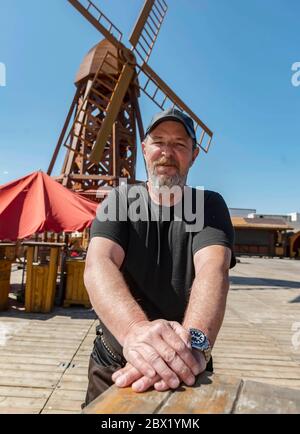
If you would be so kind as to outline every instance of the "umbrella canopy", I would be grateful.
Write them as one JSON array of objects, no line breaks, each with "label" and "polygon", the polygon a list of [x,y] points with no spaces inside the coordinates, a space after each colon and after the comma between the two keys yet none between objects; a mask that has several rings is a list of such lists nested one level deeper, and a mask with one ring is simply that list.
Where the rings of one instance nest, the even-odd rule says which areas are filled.
[{"label": "umbrella canopy", "polygon": [[12,240],[23,239],[30,236],[35,233],[39,233],[47,231],[52,232],[67,232],[80,231],[89,226],[95,217],[98,204],[82,197],[64,187],[49,176],[43,172],[39,171],[19,179],[6,184],[0,187],[0,240]]}]

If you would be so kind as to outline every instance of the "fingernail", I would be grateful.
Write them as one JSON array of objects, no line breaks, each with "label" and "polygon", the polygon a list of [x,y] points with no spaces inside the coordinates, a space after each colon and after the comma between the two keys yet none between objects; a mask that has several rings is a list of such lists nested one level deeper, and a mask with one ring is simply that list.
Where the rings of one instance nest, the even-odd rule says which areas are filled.
[{"label": "fingernail", "polygon": [[137,392],[141,391],[143,387],[143,384],[142,383],[138,381],[139,382],[137,382],[132,385],[132,389]]},{"label": "fingernail", "polygon": [[191,376],[187,378],[186,383],[187,385],[191,386],[193,385],[195,381],[195,377],[193,376]]},{"label": "fingernail", "polygon": [[116,385],[122,387],[125,383],[125,378],[122,376],[121,376],[117,378],[116,381]]},{"label": "fingernail", "polygon": [[177,388],[179,385],[179,381],[176,379],[172,379],[170,382],[172,388]]}]

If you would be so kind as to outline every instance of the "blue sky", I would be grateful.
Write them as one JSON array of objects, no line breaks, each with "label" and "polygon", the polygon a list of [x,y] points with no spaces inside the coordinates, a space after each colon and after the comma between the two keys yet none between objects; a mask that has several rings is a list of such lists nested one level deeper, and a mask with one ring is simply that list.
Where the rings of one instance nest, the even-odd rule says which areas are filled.
[{"label": "blue sky", "polygon": [[[286,213],[300,210],[300,184],[299,180],[300,142],[300,88],[292,85],[292,64],[300,61],[300,39],[299,28],[300,0],[167,0],[169,10],[149,62],[151,66],[215,133],[210,153],[200,155],[189,175],[189,184],[202,186],[222,193],[229,207],[255,208],[259,213]],[[74,93],[74,78],[84,54],[103,37],[65,0],[0,0],[0,62],[6,65],[6,87],[0,87],[0,185],[39,169],[46,171]],[[123,33],[123,41],[127,42],[132,27],[143,4],[143,0],[93,0]],[[143,96],[140,102],[145,125],[158,109]],[[144,179],[146,174],[139,154],[137,169],[137,179]],[[55,174],[59,173],[61,163],[55,167]]]}]

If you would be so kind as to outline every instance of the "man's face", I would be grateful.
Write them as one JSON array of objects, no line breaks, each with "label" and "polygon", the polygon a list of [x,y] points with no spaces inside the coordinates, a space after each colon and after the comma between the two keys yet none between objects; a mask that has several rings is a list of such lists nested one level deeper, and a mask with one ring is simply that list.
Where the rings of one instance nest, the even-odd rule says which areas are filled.
[{"label": "man's face", "polygon": [[163,121],[155,127],[147,137],[145,141],[142,145],[148,172],[149,179],[154,187],[158,188],[164,186],[171,187],[178,185],[182,187],[185,185],[188,171],[199,152],[198,148],[193,151],[193,142],[183,125],[179,122],[173,121]]}]

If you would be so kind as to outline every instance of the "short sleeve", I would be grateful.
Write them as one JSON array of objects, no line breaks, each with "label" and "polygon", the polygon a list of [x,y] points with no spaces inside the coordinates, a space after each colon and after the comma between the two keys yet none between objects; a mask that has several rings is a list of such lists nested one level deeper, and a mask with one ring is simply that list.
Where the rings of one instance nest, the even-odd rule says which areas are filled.
[{"label": "short sleeve", "polygon": [[95,237],[102,237],[110,239],[120,245],[126,253],[128,242],[128,230],[127,207],[124,198],[123,192],[116,188],[109,192],[108,196],[104,200],[98,207],[96,217],[91,225],[90,236],[91,239]]},{"label": "short sleeve", "polygon": [[234,249],[234,232],[228,208],[222,196],[218,193],[211,191],[205,191],[204,212],[204,225],[202,230],[194,234],[193,241],[193,255],[199,250],[210,245],[221,245],[230,248],[232,252],[230,268],[233,268],[236,264],[236,260],[233,249]]}]

